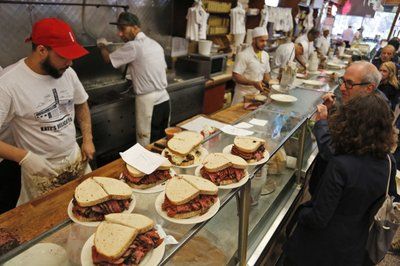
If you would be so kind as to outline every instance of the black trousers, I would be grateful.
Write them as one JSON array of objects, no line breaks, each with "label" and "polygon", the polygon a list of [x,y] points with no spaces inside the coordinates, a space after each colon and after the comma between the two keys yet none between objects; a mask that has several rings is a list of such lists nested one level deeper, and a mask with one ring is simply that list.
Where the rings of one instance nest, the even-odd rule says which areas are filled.
[{"label": "black trousers", "polygon": [[154,106],[153,109],[151,125],[151,134],[150,143],[151,143],[165,137],[165,130],[168,126],[169,119],[170,113],[170,102],[169,100]]},{"label": "black trousers", "polygon": [[8,160],[4,160],[0,162],[0,214],[12,209],[15,208],[20,194],[21,186],[21,169],[18,163]]}]

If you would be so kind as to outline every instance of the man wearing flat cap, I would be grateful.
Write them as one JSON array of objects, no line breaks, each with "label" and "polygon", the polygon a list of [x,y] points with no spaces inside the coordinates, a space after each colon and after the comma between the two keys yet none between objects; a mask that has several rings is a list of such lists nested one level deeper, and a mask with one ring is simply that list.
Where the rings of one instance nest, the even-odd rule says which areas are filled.
[{"label": "man wearing flat cap", "polygon": [[[41,194],[44,187],[49,188],[56,184],[60,185],[72,178],[89,171],[86,159],[92,159],[95,151],[92,139],[92,135],[90,114],[87,102],[88,96],[72,67],[72,61],[87,54],[87,50],[78,44],[71,28],[63,21],[56,18],[47,18],[39,21],[34,24],[31,35],[25,42],[32,42],[32,51],[29,56],[6,68],[0,73],[0,127],[7,123],[11,130],[15,145],[10,145],[0,140],[0,158],[18,162],[21,166],[21,179],[22,185],[19,203],[23,203]],[[75,116],[82,132],[83,142],[80,150],[76,140]],[[58,176],[63,176],[63,180],[58,180]]]},{"label": "man wearing flat cap", "polygon": [[245,95],[254,94],[258,94],[265,91],[270,78],[270,74],[269,54],[263,50],[266,46],[268,38],[268,33],[264,27],[256,27],[252,32],[253,41],[251,46],[240,52],[237,56],[233,70],[233,78],[236,83],[232,105],[242,102]]},{"label": "man wearing flat cap", "polygon": [[169,96],[166,90],[167,85],[166,70],[167,66],[165,61],[164,50],[157,42],[147,36],[141,31],[139,19],[133,14],[128,12],[124,12],[119,15],[117,22],[109,23],[117,26],[119,36],[125,43],[122,47],[111,53],[108,51],[105,38],[97,42],[105,62],[111,62],[114,68],[118,68],[128,64],[135,94],[136,138],[137,142],[144,146],[165,136],[164,130],[168,126],[170,110]]}]

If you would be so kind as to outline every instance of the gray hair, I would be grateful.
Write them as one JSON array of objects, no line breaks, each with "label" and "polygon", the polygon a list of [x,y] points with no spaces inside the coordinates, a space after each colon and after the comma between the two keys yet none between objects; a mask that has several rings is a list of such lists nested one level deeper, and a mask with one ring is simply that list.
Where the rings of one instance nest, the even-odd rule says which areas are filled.
[{"label": "gray hair", "polygon": [[369,62],[363,60],[361,61],[357,61],[352,63],[351,66],[358,66],[361,70],[362,68],[361,78],[361,82],[375,84],[375,89],[379,86],[382,76],[378,69],[377,70],[376,66]]}]

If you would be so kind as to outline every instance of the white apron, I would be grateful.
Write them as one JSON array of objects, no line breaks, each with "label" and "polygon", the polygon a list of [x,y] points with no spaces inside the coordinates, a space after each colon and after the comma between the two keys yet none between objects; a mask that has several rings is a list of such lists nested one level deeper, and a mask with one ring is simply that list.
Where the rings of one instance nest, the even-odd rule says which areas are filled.
[{"label": "white apron", "polygon": [[[48,179],[50,178],[36,176],[22,168],[21,169],[21,191],[20,196],[18,200],[17,205],[18,206],[27,202],[47,192],[64,183],[63,181],[56,180],[56,178]],[[68,177],[75,177],[71,179],[71,180],[80,176],[87,173],[91,172],[91,168],[87,162],[82,162],[81,159],[82,157],[80,148],[76,142],[75,145],[69,156],[61,159],[48,159],[58,173],[63,173],[68,172]]]},{"label": "white apron", "polygon": [[144,147],[150,144],[151,130],[151,124],[154,106],[156,96],[156,92],[152,92],[147,94],[139,95],[135,95],[135,110],[136,132],[136,141]]},{"label": "white apron", "polygon": [[258,94],[261,92],[252,86],[244,86],[236,83],[234,96],[232,100],[232,105],[234,105],[244,101],[244,96],[250,94]]}]

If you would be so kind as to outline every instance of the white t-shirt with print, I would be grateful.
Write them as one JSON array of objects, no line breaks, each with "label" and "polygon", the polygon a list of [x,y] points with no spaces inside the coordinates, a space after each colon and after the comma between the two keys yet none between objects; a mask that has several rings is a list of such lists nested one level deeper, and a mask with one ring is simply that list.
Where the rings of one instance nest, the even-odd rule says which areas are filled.
[{"label": "white t-shirt with print", "polygon": [[76,131],[74,123],[75,113],[74,105],[83,103],[87,101],[88,96],[83,87],[76,74],[72,68],[68,68],[60,78],[56,79],[48,75],[41,75],[34,72],[27,66],[24,58],[13,65],[6,68],[0,77],[0,128],[4,122],[9,121],[12,126],[12,132],[14,140],[17,146],[33,152],[46,158],[55,160],[63,158],[69,155],[76,147]]},{"label": "white t-shirt with print", "polygon": [[120,48],[110,54],[110,59],[113,67],[118,68],[129,63],[129,69],[135,94],[138,95],[147,94],[152,92],[156,92],[156,99],[154,104],[158,104],[169,100],[169,96],[166,90],[168,84],[167,82],[166,71],[167,65],[165,61],[164,51],[160,44],[148,37],[142,32],[137,34],[134,40],[126,43]]}]

